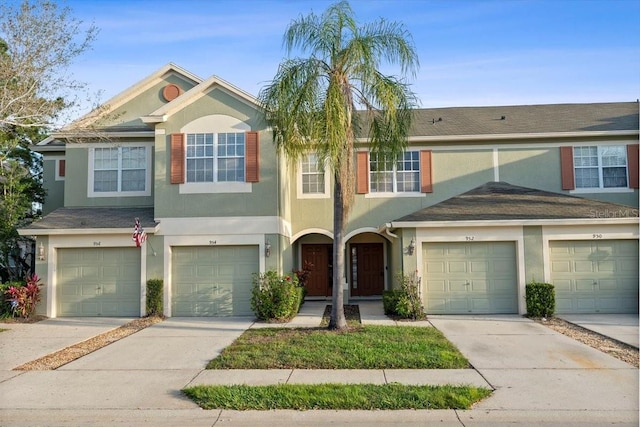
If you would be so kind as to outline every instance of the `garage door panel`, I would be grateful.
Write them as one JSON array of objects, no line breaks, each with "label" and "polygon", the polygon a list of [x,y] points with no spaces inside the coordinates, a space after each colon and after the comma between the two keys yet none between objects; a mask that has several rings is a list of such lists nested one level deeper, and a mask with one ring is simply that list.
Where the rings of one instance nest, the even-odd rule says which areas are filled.
[{"label": "garage door panel", "polygon": [[58,316],[140,316],[140,296],[141,290],[140,267],[140,250],[135,248],[65,248],[57,250],[58,267],[56,291]]},{"label": "garage door panel", "polygon": [[466,280],[450,280],[449,282],[448,280],[448,285],[445,289],[445,292],[465,292],[467,291],[468,283]]},{"label": "garage door panel", "polygon": [[489,301],[488,298],[484,297],[485,298],[471,298],[471,310],[475,312],[486,312],[490,311],[491,306]]},{"label": "garage door panel", "polygon": [[470,264],[471,267],[470,270],[473,273],[485,273],[489,271],[489,266],[487,262],[477,261],[472,261]]},{"label": "garage door panel", "polygon": [[489,287],[487,281],[483,280],[473,280],[469,283],[470,291],[472,292],[476,292],[485,293],[488,291]]},{"label": "garage door panel", "polygon": [[446,282],[443,280],[435,280],[435,279],[427,282],[425,287],[427,292],[431,293],[432,294],[440,292],[445,292],[446,288]]},{"label": "garage door panel", "polygon": [[434,274],[437,273],[444,273],[446,270],[446,262],[442,261],[440,262],[426,262],[425,265],[425,272]]},{"label": "garage door panel", "polygon": [[447,262],[447,270],[445,270],[449,273],[466,273],[467,271],[467,263],[465,262],[456,262],[450,261],[452,262]]},{"label": "garage door panel", "polygon": [[578,261],[574,263],[574,267],[573,271],[577,273],[591,273],[595,271],[594,268],[594,264],[590,261]]},{"label": "garage door panel", "polygon": [[517,313],[517,280],[515,254],[515,244],[511,242],[487,242],[457,243],[424,243],[423,248],[424,293],[425,309],[430,314],[506,313]]},{"label": "garage door panel", "polygon": [[258,272],[258,246],[218,246],[214,247],[174,247],[172,258],[172,316],[214,316],[251,315],[250,303],[253,273]]},{"label": "garage door panel", "polygon": [[[638,240],[599,240],[597,241],[550,241],[551,282],[556,287],[556,308],[558,313],[638,313]],[[572,269],[565,271],[555,267],[562,262],[571,263]]]},{"label": "garage door panel", "polygon": [[554,272],[571,272],[571,263],[568,261],[552,261],[551,264],[551,271]]}]

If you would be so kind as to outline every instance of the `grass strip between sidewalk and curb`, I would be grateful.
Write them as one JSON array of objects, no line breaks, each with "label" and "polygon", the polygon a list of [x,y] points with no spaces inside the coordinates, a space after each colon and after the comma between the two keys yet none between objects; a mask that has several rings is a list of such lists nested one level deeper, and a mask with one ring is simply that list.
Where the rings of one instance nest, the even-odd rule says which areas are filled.
[{"label": "grass strip between sidewalk and curb", "polygon": [[399,326],[381,326],[367,325],[362,327],[344,332],[331,331],[321,328],[275,328],[251,329],[246,331],[217,357],[209,362],[207,369],[461,369],[470,368],[469,362],[452,343],[447,340],[441,332],[434,328]]},{"label": "grass strip between sidewalk and curb", "polygon": [[392,383],[383,385],[363,384],[326,384],[304,385],[284,384],[265,386],[251,386],[243,385],[221,386],[203,385],[187,388],[182,391],[203,409],[262,410],[290,409],[297,410],[390,410],[413,409],[468,409],[475,403],[489,396],[492,390],[470,386],[421,386]]}]

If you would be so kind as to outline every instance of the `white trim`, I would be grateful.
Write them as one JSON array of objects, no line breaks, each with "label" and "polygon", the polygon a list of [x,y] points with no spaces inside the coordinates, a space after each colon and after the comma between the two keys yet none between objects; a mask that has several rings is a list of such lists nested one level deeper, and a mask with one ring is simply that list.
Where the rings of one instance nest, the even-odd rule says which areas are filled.
[{"label": "white trim", "polygon": [[[88,152],[87,196],[89,198],[120,197],[146,197],[151,196],[151,187],[153,186],[152,177],[152,166],[153,142],[141,143],[126,142],[128,143],[108,144],[90,144]],[[121,184],[120,178],[122,170],[120,163],[122,147],[141,148],[145,148],[146,165],[145,166],[145,191],[121,191],[99,192],[94,191],[94,174],[95,148],[118,148],[119,152],[118,183]]]},{"label": "white trim", "polygon": [[[239,217],[205,217],[155,218],[160,224],[158,228],[157,235],[169,236],[181,236],[226,235],[252,235],[279,234],[287,237],[291,237],[291,224],[276,216],[251,216]],[[237,234],[240,230],[243,234]]]},{"label": "white trim", "polygon": [[[584,224],[584,225],[595,224],[610,224],[614,223],[625,224],[638,224],[640,218],[636,217],[604,217],[598,218],[594,210],[594,217],[585,219],[542,219],[520,220],[494,220],[460,221],[403,221],[393,222],[390,224],[391,228],[428,228],[449,227],[453,228],[464,227],[478,227],[482,226],[495,227],[506,226],[551,225],[557,225],[570,226]],[[637,209],[629,207],[629,211],[637,213]]]},{"label": "white trim", "polygon": [[[33,236],[48,235],[61,236],[86,235],[90,234],[99,235],[127,234],[131,234],[133,230],[133,227],[128,228],[82,228],[70,229],[66,228],[62,229],[17,229],[20,236]],[[145,228],[146,234],[155,234],[159,226],[157,226],[150,228]]]},{"label": "white trim", "polygon": [[569,191],[569,194],[590,194],[611,193],[632,193],[636,190],[626,187],[617,187],[599,188],[595,187],[593,188],[578,188]]},{"label": "white trim", "polygon": [[334,240],[334,236],[332,232],[324,229],[318,228],[307,228],[296,233],[295,235],[291,236],[291,242],[292,244],[302,237],[311,234],[319,234],[328,237],[332,240]]},{"label": "white trim", "polygon": [[366,233],[371,233],[379,236],[385,239],[385,241],[392,241],[389,237],[385,235],[380,233],[378,228],[372,227],[363,227],[356,229],[346,234],[345,235],[344,240],[345,238],[345,244],[350,239],[358,235]]},{"label": "white trim", "polygon": [[164,315],[168,317],[172,317],[172,293],[173,279],[172,275],[173,247],[178,246],[188,247],[199,246],[258,246],[259,272],[264,273],[266,268],[265,249],[265,234],[212,234],[192,236],[167,236],[164,240],[164,275],[165,281],[163,301],[164,301]]},{"label": "white trim", "polygon": [[550,283],[551,278],[550,263],[551,260],[549,247],[550,241],[565,240],[588,240],[592,241],[607,240],[639,239],[640,235],[637,224],[602,224],[597,227],[590,225],[586,225],[571,227],[548,226],[542,228],[543,248],[543,260],[544,278],[545,282]]},{"label": "white trim", "polygon": [[493,165],[494,179],[495,183],[500,181],[499,166],[500,166],[499,159],[499,153],[498,148],[494,148],[493,151]]},{"label": "white trim", "polygon": [[468,227],[463,230],[447,228],[425,229],[416,228],[416,266],[418,277],[424,277],[422,253],[423,243],[444,243],[453,242],[476,243],[506,241],[511,242],[515,242],[516,258],[518,314],[522,315],[526,313],[525,289],[526,283],[524,253],[524,241],[523,228],[518,226],[490,227],[492,228],[472,226]]},{"label": "white trim", "polygon": [[[502,143],[491,143],[491,139],[485,144],[455,144],[457,145],[446,144],[447,138],[445,137],[432,139],[435,145],[429,145],[429,141],[416,140],[406,149],[411,150],[430,150],[435,152],[440,151],[479,151],[483,150],[487,151],[511,149],[525,150],[530,149],[553,148],[557,148],[569,146],[574,147],[579,146],[592,145],[596,144],[601,146],[610,145],[616,146],[638,144],[638,139],[633,139],[609,141],[604,140],[598,141],[585,141],[571,142],[567,141],[531,143],[518,142]],[[361,147],[356,151],[369,151],[367,147]],[[444,144],[436,144],[441,141]],[[361,141],[366,143],[366,140]]]},{"label": "white trim", "polygon": [[252,193],[252,183],[248,182],[238,182],[234,181],[232,182],[198,182],[179,184],[179,194],[209,194],[242,193]]},{"label": "white trim", "polygon": [[[491,134],[454,135],[410,136],[407,140],[411,143],[416,142],[443,141],[481,141],[485,140],[489,141],[510,139],[519,140],[557,138],[584,138],[603,137],[626,136],[638,136],[640,133],[638,130],[621,130],[617,131],[601,131],[555,132],[527,133]],[[367,142],[368,138],[358,138],[356,142]]]},{"label": "white trim", "polygon": [[396,193],[388,192],[371,192],[364,194],[364,197],[373,199],[380,198],[410,198],[425,197],[427,193],[417,192],[400,192]]}]

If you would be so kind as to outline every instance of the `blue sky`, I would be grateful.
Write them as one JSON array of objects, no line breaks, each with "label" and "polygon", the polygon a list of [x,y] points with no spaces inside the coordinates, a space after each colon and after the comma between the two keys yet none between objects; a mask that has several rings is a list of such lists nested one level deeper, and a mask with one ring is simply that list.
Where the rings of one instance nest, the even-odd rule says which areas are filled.
[{"label": "blue sky", "polygon": [[[352,0],[351,4],[361,24],[381,18],[404,23],[413,36],[421,66],[413,85],[423,107],[634,101],[640,97],[640,32],[638,28],[640,0],[499,0],[493,1],[471,0]],[[70,0],[63,3],[72,9],[75,17],[94,24],[101,30],[92,50],[80,57],[71,68],[77,79],[87,83],[92,92],[101,91],[100,101],[105,101],[169,62],[173,62],[203,78],[215,74],[254,95],[274,76],[279,62],[283,59],[282,34],[291,20],[310,11],[322,12],[332,1],[310,0],[190,0],[174,1],[152,0]]]}]

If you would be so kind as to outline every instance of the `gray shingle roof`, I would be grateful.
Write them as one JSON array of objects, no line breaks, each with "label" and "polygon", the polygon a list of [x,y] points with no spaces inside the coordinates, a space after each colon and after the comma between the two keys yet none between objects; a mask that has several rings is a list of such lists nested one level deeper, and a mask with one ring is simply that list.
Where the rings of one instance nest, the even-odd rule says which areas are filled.
[{"label": "gray shingle roof", "polygon": [[563,104],[500,106],[435,108],[415,110],[410,135],[414,137],[463,136],[473,135],[532,134],[564,132],[629,131],[639,131],[639,102],[620,102],[616,103]]},{"label": "gray shingle roof", "polygon": [[149,207],[139,208],[65,208],[64,207],[55,210],[39,220],[24,228],[26,230],[75,229],[130,228],[132,231],[135,223],[135,218],[139,218],[141,224],[143,228],[150,229],[155,228],[157,224],[154,219],[154,209]]},{"label": "gray shingle roof", "polygon": [[489,182],[467,192],[398,219],[397,222],[465,221],[555,219],[580,219],[638,217],[638,209],[623,205],[516,186],[503,182]]}]

